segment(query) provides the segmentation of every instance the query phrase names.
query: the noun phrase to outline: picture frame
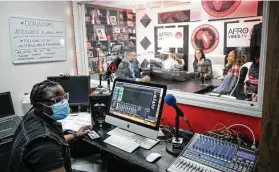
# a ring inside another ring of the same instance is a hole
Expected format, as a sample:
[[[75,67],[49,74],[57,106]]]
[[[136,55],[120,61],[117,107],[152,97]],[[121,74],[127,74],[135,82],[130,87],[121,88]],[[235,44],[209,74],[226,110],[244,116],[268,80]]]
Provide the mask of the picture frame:
[[[129,39],[129,35],[128,34],[124,34],[124,39],[127,40]]]
[[[92,49],[94,47],[92,46],[90,41],[88,41],[87,44],[87,49]]]
[[[127,13],[127,19],[132,20],[133,19],[133,15],[129,13]]]
[[[104,29],[96,29],[96,33],[97,33],[98,40],[105,41],[103,40],[107,40],[107,39]]]
[[[89,14],[88,13],[85,17],[85,22],[89,23],[90,21],[91,23],[92,18],[91,20],[91,15]]]
[[[102,16],[102,15],[99,9],[97,9],[97,12],[98,16]]]
[[[127,24],[128,26],[133,27],[133,21],[129,21],[128,19]]]
[[[117,20],[116,16],[109,16],[110,21],[111,25],[117,25]]]
[[[126,28],[121,28],[121,32],[124,33],[126,33]]]
[[[121,32],[120,29],[121,28],[115,27],[114,28],[114,33],[120,33]]]
[[[95,17],[95,24],[101,24],[101,22],[99,18],[97,17]]]
[[[88,57],[91,57],[92,59],[93,55],[93,51],[90,51],[90,49],[87,53]]]
[[[123,14],[119,14],[119,19],[122,20],[123,18]]]

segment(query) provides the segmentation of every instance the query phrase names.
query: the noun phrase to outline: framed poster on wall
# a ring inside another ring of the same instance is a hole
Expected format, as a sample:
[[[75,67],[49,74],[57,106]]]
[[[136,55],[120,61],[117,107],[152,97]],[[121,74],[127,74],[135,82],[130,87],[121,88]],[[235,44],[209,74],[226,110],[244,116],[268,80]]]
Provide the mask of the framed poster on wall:
[[[255,24],[261,23],[261,21],[256,21],[254,22],[249,22],[235,23],[231,23],[227,24],[227,29],[226,38],[227,36],[226,43],[226,47],[249,47],[250,45],[251,36],[252,30]]]
[[[158,16],[158,24],[175,23],[185,22],[189,22],[190,20],[190,10],[185,10],[183,11],[177,11],[167,12],[159,13]]]
[[[35,19],[16,17],[9,18],[10,34],[12,61],[14,64],[29,63],[34,63],[52,61],[61,61],[66,60],[65,37],[65,25],[64,21],[47,20],[39,19]]]
[[[162,48],[163,47],[169,47],[170,42],[171,43],[171,47],[176,48],[183,48],[183,29],[184,28],[180,27],[178,28],[162,28],[158,29],[157,36],[158,47]]]

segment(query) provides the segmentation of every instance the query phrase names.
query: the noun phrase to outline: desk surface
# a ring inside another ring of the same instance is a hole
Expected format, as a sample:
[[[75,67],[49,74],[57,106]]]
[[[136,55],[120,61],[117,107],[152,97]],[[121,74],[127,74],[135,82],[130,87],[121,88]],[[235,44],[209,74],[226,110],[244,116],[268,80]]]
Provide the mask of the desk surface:
[[[206,85],[201,85],[201,80],[197,79],[193,79],[183,82],[175,82],[166,80],[162,80],[154,79],[152,77],[151,82],[160,84],[167,85],[167,88],[170,90],[180,91],[192,93],[198,93],[203,91],[210,87],[215,87],[213,88],[220,86],[222,82],[222,80],[214,79],[205,81]]]
[[[119,149],[103,142],[109,135],[105,134],[109,131],[113,129],[114,128],[108,128],[110,129],[106,129],[96,130],[101,137],[101,138],[94,140],[92,140],[87,137],[84,140],[89,143],[100,148],[101,149],[120,157],[133,164],[137,164],[139,166],[151,171],[158,172],[165,172],[166,170],[176,157],[175,157],[171,155],[166,152],[165,147],[166,143],[164,142],[160,142],[152,148],[153,149],[147,150],[142,148],[138,148],[134,151],[131,153],[126,152]],[[145,158],[151,153],[157,153],[161,154],[161,159],[160,159],[154,163],[150,163],[145,160]]]

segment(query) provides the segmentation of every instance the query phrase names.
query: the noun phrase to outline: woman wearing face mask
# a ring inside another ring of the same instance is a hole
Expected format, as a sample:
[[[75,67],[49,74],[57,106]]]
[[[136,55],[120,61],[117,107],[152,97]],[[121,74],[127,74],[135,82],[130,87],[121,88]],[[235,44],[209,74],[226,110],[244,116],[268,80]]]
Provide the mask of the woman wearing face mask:
[[[210,60],[205,58],[205,55],[202,49],[196,49],[195,52],[195,56],[194,54],[195,59],[193,63],[194,71],[197,75],[199,78],[210,79],[212,78],[212,65]]]
[[[91,130],[91,126],[87,126],[80,128],[75,134],[63,135],[62,124],[56,121],[66,118],[70,112],[70,108],[68,102],[69,94],[64,92],[64,90],[58,83],[50,81],[44,81],[33,86],[30,96],[31,103],[33,107],[24,117],[20,124],[15,132],[13,140],[8,171],[11,172],[27,171],[42,172],[68,172],[72,171],[71,166],[71,162],[70,149],[68,143],[72,140],[76,139],[85,135]]]

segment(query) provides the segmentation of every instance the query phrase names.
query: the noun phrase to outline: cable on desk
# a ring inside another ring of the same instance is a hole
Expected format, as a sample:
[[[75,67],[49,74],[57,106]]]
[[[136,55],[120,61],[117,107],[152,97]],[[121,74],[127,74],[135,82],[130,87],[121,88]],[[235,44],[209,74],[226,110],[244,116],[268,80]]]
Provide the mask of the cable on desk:
[[[217,123],[210,131],[204,132],[205,135],[207,135],[215,137],[219,139],[224,139],[230,141],[232,141],[245,146],[248,146],[249,142],[249,140],[244,141],[245,138],[246,140],[245,136],[249,139],[247,136],[240,131],[234,128],[238,126],[239,126],[247,128],[252,134],[253,138],[253,143],[251,143],[251,148],[254,149],[256,148],[255,141],[254,133],[253,132],[250,128],[243,124],[234,124],[228,127],[221,123]]]
[[[167,137],[165,138],[170,137],[169,139],[159,139],[160,142],[165,141],[166,142],[172,140],[172,139],[174,135],[174,131],[171,131],[172,127],[160,126],[160,130],[161,129],[164,134],[165,136],[162,137]],[[166,136],[166,134],[167,133],[169,133],[169,136]],[[167,132],[165,133],[163,131]]]
[[[253,145],[251,147],[252,149],[256,149],[256,142],[254,133],[251,128],[243,124],[234,124],[228,127],[228,129],[229,129],[233,127],[238,126],[243,127],[249,130],[252,135],[253,139]]]

